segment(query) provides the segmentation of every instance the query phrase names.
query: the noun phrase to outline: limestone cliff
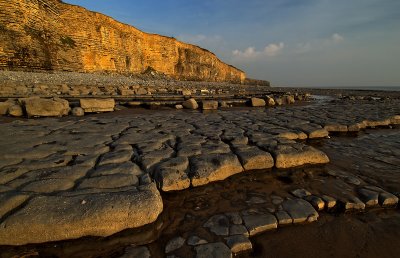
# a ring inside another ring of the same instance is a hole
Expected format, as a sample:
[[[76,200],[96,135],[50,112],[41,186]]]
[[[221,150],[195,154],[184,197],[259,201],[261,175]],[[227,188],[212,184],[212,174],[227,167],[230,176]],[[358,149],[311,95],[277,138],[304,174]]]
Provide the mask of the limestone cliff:
[[[141,73],[150,68],[177,79],[217,81],[244,82],[245,74],[241,71],[220,61],[213,53],[193,45],[182,43],[173,38],[145,33],[133,27],[119,22],[107,16],[86,10],[82,7],[66,4],[59,0],[0,0],[0,68],[14,70],[55,70],[89,72]]]

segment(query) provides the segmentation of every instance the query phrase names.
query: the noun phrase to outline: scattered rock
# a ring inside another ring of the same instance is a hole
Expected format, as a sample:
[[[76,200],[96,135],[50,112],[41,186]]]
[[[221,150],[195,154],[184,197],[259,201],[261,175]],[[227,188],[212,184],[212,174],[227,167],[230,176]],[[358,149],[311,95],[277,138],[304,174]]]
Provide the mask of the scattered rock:
[[[5,101],[7,102],[0,102],[0,115],[4,115],[8,114],[8,109],[15,104],[12,103],[10,102]]]
[[[83,109],[84,108],[78,107],[74,107],[71,112],[73,116],[75,116],[79,117],[84,116],[85,112]]]
[[[363,210],[365,209],[365,205],[359,198],[352,196],[346,199],[342,200],[340,200],[340,204],[341,203],[343,208],[347,211],[348,210]]]
[[[205,110],[217,110],[218,108],[218,101],[207,100],[203,100],[205,101],[202,101],[202,109]]]
[[[187,241],[187,244],[191,246],[195,246],[205,244],[209,243],[206,240],[202,239],[197,236],[190,236]]]
[[[269,106],[275,106],[275,104],[276,104],[274,99],[272,97],[268,96],[266,98],[266,104]]]
[[[185,239],[181,237],[178,237],[171,239],[167,244],[165,248],[165,253],[169,253],[174,251],[180,248],[184,245],[185,241]]]
[[[269,214],[255,214],[247,215],[243,216],[244,223],[250,235],[250,237],[268,230],[275,229],[277,228],[277,221],[274,215],[267,213]]]
[[[329,196],[325,195],[323,195],[322,198],[325,202],[325,206],[327,209],[331,209],[335,207],[337,202],[336,199],[333,198]]]
[[[220,242],[216,243],[213,243],[201,245],[195,247],[196,254],[196,258],[232,258],[232,254],[229,248],[224,244]]]
[[[19,105],[13,105],[9,107],[8,112],[9,115],[15,117],[22,117],[24,114],[22,107]]]
[[[193,93],[189,90],[182,90],[181,93],[183,96],[189,96]]]
[[[147,95],[148,94],[148,90],[147,90],[144,88],[139,88],[137,89],[136,89],[135,93],[138,95]]]
[[[336,132],[344,133],[348,132],[348,127],[347,125],[333,124],[328,124],[330,125],[325,125],[324,128],[326,131],[330,132],[334,132],[338,133]]]
[[[379,195],[379,204],[383,207],[387,207],[396,206],[398,203],[399,199],[395,195],[385,192],[381,192]]]
[[[293,104],[295,103],[295,99],[294,96],[290,95],[286,95],[285,97],[284,95],[284,102],[287,104]]]
[[[67,100],[63,100],[58,98],[48,99],[44,99],[36,97],[29,98],[19,99],[20,103],[22,103],[25,108],[28,117],[59,117],[63,116],[68,115],[70,110],[69,103]]]
[[[319,216],[318,212],[313,208],[311,204],[306,201],[302,199],[294,199],[292,200],[287,200],[283,202],[282,206],[285,211],[290,215],[293,220],[293,223],[299,223],[303,222],[308,221],[311,216],[311,220],[317,220]]]
[[[180,110],[184,108],[183,105],[177,104],[179,105],[175,105],[175,108],[178,110]]]
[[[84,111],[86,113],[108,112],[110,112],[114,111],[115,105],[115,100],[113,99],[80,99],[80,106]]]
[[[290,192],[295,196],[299,198],[304,198],[311,195],[312,194],[308,191],[304,189],[297,189]]]
[[[306,200],[311,203],[311,204],[317,211],[321,211],[322,210],[325,208],[325,202],[320,198],[316,196],[308,196],[304,198],[306,199],[304,200]]]
[[[214,215],[203,225],[204,227],[209,228],[209,230],[219,236],[225,236],[229,235],[229,221],[227,217],[223,215]]]
[[[182,106],[187,109],[198,109],[199,106],[195,99],[191,98],[192,99],[189,99],[184,102],[183,102]]]
[[[359,192],[361,200],[365,203],[366,207],[370,207],[377,206],[379,203],[378,199],[379,197],[379,193],[366,189],[360,189]]]
[[[250,103],[251,101],[251,106],[254,107],[262,107],[266,106],[266,104],[265,100],[258,98],[251,98]]]

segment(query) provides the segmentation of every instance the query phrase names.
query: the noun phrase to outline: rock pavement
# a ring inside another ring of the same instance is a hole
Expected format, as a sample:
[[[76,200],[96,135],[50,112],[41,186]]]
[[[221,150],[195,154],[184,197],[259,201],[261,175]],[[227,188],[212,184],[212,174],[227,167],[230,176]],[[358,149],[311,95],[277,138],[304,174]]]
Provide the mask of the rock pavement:
[[[239,174],[248,173],[258,170],[280,169],[284,170],[306,165],[323,165],[329,163],[329,156],[317,146],[311,146],[312,140],[326,138],[330,134],[366,128],[399,124],[400,104],[396,101],[363,101],[355,105],[352,101],[337,101],[298,106],[271,108],[242,108],[203,113],[189,110],[151,112],[144,114],[102,115],[79,118],[70,117],[58,119],[21,120],[0,124],[0,134],[7,136],[0,139],[0,245],[17,245],[74,239],[86,236],[109,236],[128,228],[137,228],[155,221],[164,209],[160,191],[168,192],[198,187]],[[344,184],[342,196],[330,196],[329,192],[319,193],[295,188],[292,195],[271,197],[271,206],[266,210],[243,210],[235,215],[231,213],[221,214],[204,224],[212,233],[227,239],[220,243],[202,243],[193,249],[199,257],[206,255],[213,256],[217,250],[226,256],[252,248],[247,237],[288,224],[310,222],[318,219],[318,211],[332,209],[337,206],[346,209],[363,209],[377,206],[392,207],[398,204],[398,197],[382,188],[378,188],[355,177],[336,175],[335,178]],[[264,197],[252,196],[247,204],[270,205]],[[356,192],[345,192],[350,185],[357,188]]]

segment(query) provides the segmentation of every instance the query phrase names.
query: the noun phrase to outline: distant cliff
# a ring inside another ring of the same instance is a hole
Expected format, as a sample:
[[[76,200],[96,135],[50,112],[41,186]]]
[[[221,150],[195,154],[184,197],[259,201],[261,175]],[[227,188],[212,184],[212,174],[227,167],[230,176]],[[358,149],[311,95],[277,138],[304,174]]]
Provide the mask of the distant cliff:
[[[245,78],[244,72],[219,60],[213,53],[193,45],[183,43],[173,38],[145,33],[133,27],[119,22],[105,15],[89,11],[81,7],[66,4],[58,0],[0,0],[0,69],[19,70],[51,70],[93,72],[142,73],[149,69],[153,69],[176,79],[193,80],[243,82]]]

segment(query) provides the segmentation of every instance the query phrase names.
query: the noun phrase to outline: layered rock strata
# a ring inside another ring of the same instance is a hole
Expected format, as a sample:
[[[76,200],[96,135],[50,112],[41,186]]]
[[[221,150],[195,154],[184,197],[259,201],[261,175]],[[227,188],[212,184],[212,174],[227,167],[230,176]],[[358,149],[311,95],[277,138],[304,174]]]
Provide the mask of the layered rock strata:
[[[173,38],[152,34],[145,33],[131,26],[118,22],[111,18],[101,14],[89,11],[81,7],[66,4],[58,0],[9,0],[0,2],[0,68],[15,70],[49,70],[91,72],[107,72],[130,73],[158,72],[177,79],[215,81],[244,82],[245,74],[238,69],[222,62],[212,53],[199,47],[181,42]]]

